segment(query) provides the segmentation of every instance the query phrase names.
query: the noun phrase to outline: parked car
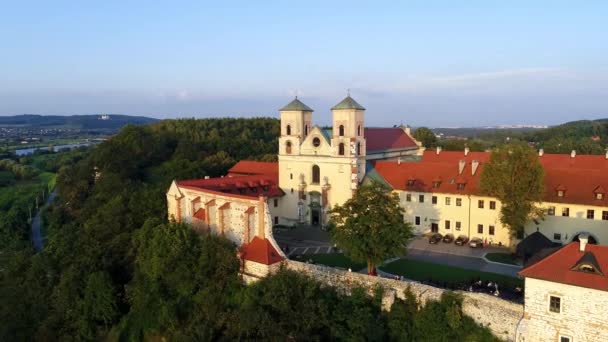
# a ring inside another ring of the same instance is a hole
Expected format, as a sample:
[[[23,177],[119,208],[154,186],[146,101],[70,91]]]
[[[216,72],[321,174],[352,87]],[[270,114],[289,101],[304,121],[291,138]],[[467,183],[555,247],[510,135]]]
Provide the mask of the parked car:
[[[430,236],[429,240],[429,244],[436,244],[442,241],[443,236],[442,235],[438,233],[434,233],[434,234]]]
[[[446,234],[443,238],[443,242],[446,243],[452,243],[450,242],[454,241],[454,237],[453,234]]]
[[[479,238],[474,238],[470,240],[469,245],[472,248],[482,248],[483,246],[483,241]]]
[[[455,241],[455,244],[461,246],[465,245],[468,241],[469,240],[467,236],[461,235],[457,237]]]

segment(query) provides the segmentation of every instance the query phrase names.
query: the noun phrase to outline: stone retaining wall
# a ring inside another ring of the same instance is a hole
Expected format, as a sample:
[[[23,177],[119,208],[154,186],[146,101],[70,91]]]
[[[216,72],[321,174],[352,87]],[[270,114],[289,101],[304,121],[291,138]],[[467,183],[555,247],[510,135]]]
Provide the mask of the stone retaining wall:
[[[411,281],[403,281],[377,277],[372,277],[362,274],[344,271],[324,266],[304,263],[291,260],[287,260],[282,263],[286,268],[305,274],[325,284],[342,289],[347,290],[355,286],[360,286],[371,290],[379,285],[384,289],[383,308],[390,309],[395,297],[402,298],[405,290],[409,286],[411,290],[423,304],[428,300],[438,299],[445,290]],[[507,341],[515,341],[516,327],[523,315],[523,305],[513,303],[485,294],[456,291],[463,295],[463,312],[474,319],[479,324],[487,327],[498,337]]]

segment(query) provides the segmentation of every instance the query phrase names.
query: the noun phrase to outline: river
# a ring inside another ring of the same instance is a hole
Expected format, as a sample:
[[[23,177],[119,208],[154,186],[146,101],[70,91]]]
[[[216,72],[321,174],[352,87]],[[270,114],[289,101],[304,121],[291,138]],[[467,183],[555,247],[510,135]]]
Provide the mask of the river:
[[[30,148],[18,149],[13,152],[15,152],[17,156],[22,156],[33,153],[37,150],[48,150],[50,146],[44,146],[40,147],[34,147]],[[69,144],[63,145],[57,145],[52,147],[54,152],[67,148],[67,149],[71,149],[84,146],[89,146],[93,143],[89,142],[86,142],[88,143]]]

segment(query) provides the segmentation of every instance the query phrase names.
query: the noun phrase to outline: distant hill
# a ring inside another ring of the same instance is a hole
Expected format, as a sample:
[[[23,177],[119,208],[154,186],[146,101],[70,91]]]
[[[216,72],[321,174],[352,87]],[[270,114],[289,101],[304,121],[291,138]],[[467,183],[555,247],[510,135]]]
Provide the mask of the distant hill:
[[[0,127],[40,128],[61,128],[72,129],[95,130],[99,129],[106,130],[116,130],[126,125],[131,124],[138,125],[149,124],[160,120],[146,117],[122,115],[110,115],[104,120],[101,115],[78,115],[68,116],[40,115],[24,114],[26,115],[6,116],[0,116]]]

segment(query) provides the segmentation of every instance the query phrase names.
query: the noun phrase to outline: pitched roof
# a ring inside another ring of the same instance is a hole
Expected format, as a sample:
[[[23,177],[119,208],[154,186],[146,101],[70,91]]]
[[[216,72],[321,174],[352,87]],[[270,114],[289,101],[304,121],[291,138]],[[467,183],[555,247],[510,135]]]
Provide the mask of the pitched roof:
[[[278,186],[278,174],[273,175],[256,175],[232,177],[201,179],[178,181],[176,182],[179,187],[197,190],[208,190],[216,192],[253,198],[258,198],[259,196],[274,197],[279,197],[285,194]]]
[[[278,162],[263,162],[255,161],[243,160],[236,163],[233,167],[228,170],[228,176],[254,175],[278,175]]]
[[[271,265],[278,262],[282,261],[283,259],[273,246],[268,239],[262,239],[256,236],[248,243],[243,245],[240,249],[242,257],[246,260],[253,261],[262,264],[267,265]]]
[[[356,109],[354,110],[365,110],[365,108],[358,103],[349,95],[340,102],[331,108],[331,110]]]
[[[574,267],[588,252],[595,260],[598,267],[602,270],[608,270],[608,246],[603,246],[587,244],[584,252],[579,251],[579,242],[572,242],[543,259],[534,264],[527,267],[518,273],[521,277],[527,277],[578,286],[600,290],[604,291],[608,291],[608,276],[601,274],[581,271]],[[589,255],[585,258],[590,259]]]
[[[296,98],[286,105],[280,109],[278,110],[281,111],[304,111],[313,112],[313,109],[312,109],[302,102],[296,97]]]
[[[527,258],[534,255],[544,249],[551,248],[555,246],[555,244],[539,231],[536,231],[523,239],[517,246],[516,253],[521,256]]]
[[[409,148],[416,148],[418,147],[414,140],[406,134],[402,128],[364,128],[364,134],[366,141],[366,153],[371,153],[380,151]]]
[[[449,151],[442,151],[438,154],[434,151],[425,151],[420,162],[402,162],[400,166],[396,161],[377,161],[374,166],[378,173],[382,176],[396,189],[429,192],[465,194],[481,194],[479,187],[480,176],[483,171],[484,164],[488,161],[490,156],[490,152],[470,152],[465,156],[463,152]],[[544,179],[545,187],[544,202],[583,204],[607,207],[608,203],[608,198],[598,200],[594,192],[599,187],[608,189],[608,160],[602,155],[581,155],[571,158],[569,154],[561,155],[550,155],[544,154],[539,160],[544,169],[545,175]],[[453,179],[455,184],[457,180],[465,181],[467,186],[462,190],[458,190],[452,181]],[[458,173],[459,160],[465,160],[465,166],[461,176]],[[434,188],[432,183],[434,178],[439,178],[443,180],[438,188]],[[480,162],[476,171],[473,176],[471,169],[473,160]],[[411,187],[405,187],[409,178],[415,178],[415,185]],[[563,197],[557,197],[557,188],[566,189]],[[572,161],[579,158],[580,162]]]

